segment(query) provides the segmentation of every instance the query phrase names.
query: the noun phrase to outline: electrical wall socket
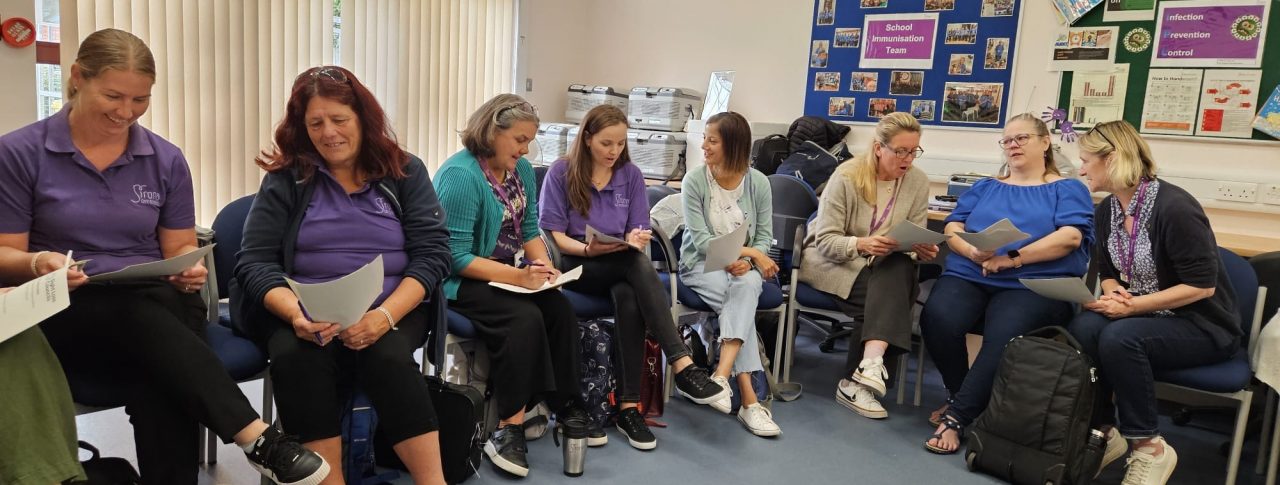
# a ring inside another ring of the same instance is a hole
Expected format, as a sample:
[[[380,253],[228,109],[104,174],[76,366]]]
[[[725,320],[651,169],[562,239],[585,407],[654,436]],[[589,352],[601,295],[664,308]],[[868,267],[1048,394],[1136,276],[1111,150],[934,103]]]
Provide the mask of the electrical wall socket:
[[[1259,202],[1266,204],[1280,205],[1280,184],[1276,183],[1271,184],[1264,184],[1260,185]]]
[[[1241,182],[1218,182],[1216,198],[1217,200],[1248,203],[1255,202],[1257,198],[1258,184]]]

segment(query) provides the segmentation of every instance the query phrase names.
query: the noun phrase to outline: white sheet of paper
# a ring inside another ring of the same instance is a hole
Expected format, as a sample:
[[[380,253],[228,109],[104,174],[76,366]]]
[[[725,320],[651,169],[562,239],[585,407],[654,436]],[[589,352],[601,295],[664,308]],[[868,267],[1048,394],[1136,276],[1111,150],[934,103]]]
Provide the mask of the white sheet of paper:
[[[586,240],[588,244],[595,242],[602,244],[625,244],[630,248],[639,251],[641,249],[622,239],[605,234],[601,232],[589,225],[586,225]]]
[[[357,270],[343,277],[323,283],[305,284],[286,278],[286,282],[299,299],[308,318],[314,322],[337,323],[343,330],[357,323],[382,291],[384,275],[383,256],[379,255],[369,263]]]
[[[932,231],[918,225],[909,221],[904,221],[904,223],[896,225],[888,232],[887,236],[894,239],[898,242],[897,252],[912,251],[912,246],[916,244],[938,244],[949,238],[950,236]]]
[[[993,224],[983,231],[978,233],[964,232],[954,234],[982,251],[993,251],[1008,244],[1029,238],[1030,235],[1016,228],[1009,219],[1005,218]]]
[[[744,223],[729,233],[711,240],[708,244],[704,269],[704,274],[716,271],[721,271],[740,257],[742,248],[746,240],[748,224]]]
[[[69,289],[67,285],[67,275],[68,269],[65,265],[63,268],[34,279],[5,293],[0,294],[0,342],[5,341],[61,311],[69,306]],[[71,261],[69,253],[66,261]]]
[[[100,282],[139,279],[168,276],[180,273],[194,265],[208,254],[216,244],[211,244],[187,253],[164,260],[132,265],[113,272],[97,274],[89,277],[90,282]]]
[[[490,285],[510,292],[527,294],[534,293],[557,288],[580,278],[583,270],[582,265],[573,269],[563,273],[553,282],[547,282],[537,289],[530,289],[520,286],[497,282],[489,282]]]
[[[1087,287],[1081,278],[1073,277],[1066,277],[1062,278],[1034,279],[1019,278],[1020,282],[1029,289],[1038,294],[1052,299],[1076,303],[1088,303],[1096,300],[1092,292]]]

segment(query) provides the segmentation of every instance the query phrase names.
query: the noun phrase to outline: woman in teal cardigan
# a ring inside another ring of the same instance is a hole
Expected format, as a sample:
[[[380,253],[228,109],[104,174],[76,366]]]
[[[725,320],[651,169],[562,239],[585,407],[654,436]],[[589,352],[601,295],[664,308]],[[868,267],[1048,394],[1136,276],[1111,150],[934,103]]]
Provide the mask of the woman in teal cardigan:
[[[526,407],[544,398],[558,412],[560,422],[579,419],[584,427],[588,419],[578,397],[579,375],[578,326],[569,301],[558,291],[515,293],[489,285],[493,281],[535,290],[560,275],[550,261],[544,241],[539,237],[536,183],[531,165],[523,158],[535,136],[539,121],[535,109],[518,95],[500,94],[482,105],[470,118],[461,135],[464,149],[450,157],[437,172],[434,183],[447,218],[453,271],[444,288],[451,309],[468,318],[490,354],[490,382],[494,386],[500,422],[484,449],[497,468],[520,478],[528,474],[527,452],[522,425]]]

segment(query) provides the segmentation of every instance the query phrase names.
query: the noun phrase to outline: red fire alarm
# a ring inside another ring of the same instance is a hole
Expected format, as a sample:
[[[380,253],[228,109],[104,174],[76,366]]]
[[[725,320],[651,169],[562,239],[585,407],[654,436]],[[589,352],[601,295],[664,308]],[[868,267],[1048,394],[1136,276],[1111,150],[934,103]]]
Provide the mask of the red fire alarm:
[[[34,24],[30,20],[20,17],[12,17],[0,23],[0,35],[6,43],[12,46],[20,48],[29,46],[35,42],[36,38],[36,32]]]

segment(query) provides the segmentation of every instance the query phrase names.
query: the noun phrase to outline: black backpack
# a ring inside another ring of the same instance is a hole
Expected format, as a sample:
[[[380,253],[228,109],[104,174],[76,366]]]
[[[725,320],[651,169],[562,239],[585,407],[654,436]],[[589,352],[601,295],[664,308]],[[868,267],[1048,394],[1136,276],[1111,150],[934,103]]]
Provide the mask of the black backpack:
[[[981,471],[1015,484],[1053,485],[1089,483],[1099,469],[1105,444],[1100,435],[1093,435],[1090,426],[1096,390],[1095,369],[1089,357],[1080,351],[1080,344],[1062,327],[1050,326],[1014,338],[1007,344],[996,375],[988,407],[966,431],[968,450],[964,456],[970,471]]]
[[[753,141],[750,154],[752,167],[767,175],[774,174],[782,161],[788,155],[790,141],[786,136],[779,134],[772,134],[762,139]]]
[[[443,473],[446,482],[452,484],[461,483],[474,474],[480,464],[484,444],[487,437],[485,419],[485,395],[472,386],[447,382],[436,376],[425,376],[431,398],[439,423],[439,440]],[[393,445],[385,439],[386,433],[375,433],[376,458],[378,466],[403,470],[408,469],[394,452]]]
[[[83,481],[69,482],[73,485],[137,485],[141,483],[140,475],[126,459],[115,457],[101,457],[98,449],[85,441],[78,441],[79,448],[89,451],[91,454],[91,458],[81,463],[87,479]]]
[[[838,143],[829,150],[812,141],[806,141],[795,151],[790,153],[778,167],[775,173],[795,176],[805,182],[816,191],[827,182],[839,164],[852,157],[843,143]]]

